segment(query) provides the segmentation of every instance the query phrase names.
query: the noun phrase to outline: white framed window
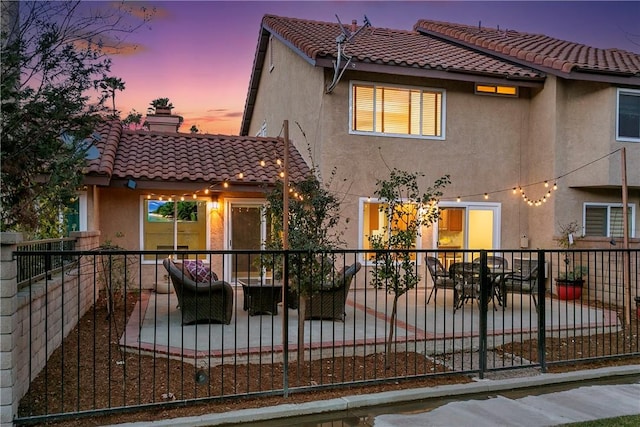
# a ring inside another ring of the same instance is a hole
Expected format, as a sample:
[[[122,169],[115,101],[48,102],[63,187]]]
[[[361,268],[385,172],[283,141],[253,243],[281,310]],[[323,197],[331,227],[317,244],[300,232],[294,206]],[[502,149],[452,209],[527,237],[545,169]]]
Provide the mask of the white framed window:
[[[363,249],[373,249],[369,239],[373,236],[381,236],[384,240],[386,235],[391,232],[390,230],[388,217],[385,211],[386,204],[374,198],[360,198],[359,203],[359,246]],[[411,204],[404,204],[401,208],[405,214],[415,212],[414,215],[418,215],[418,207]],[[416,235],[415,249],[421,249],[421,240]],[[369,254],[366,260],[360,260],[366,263],[372,261],[374,254]],[[411,258],[416,258],[414,253]]]
[[[207,199],[183,200],[155,198],[141,198],[141,250],[208,250],[208,214],[211,210]],[[155,255],[144,255],[144,261],[155,261]]]
[[[586,236],[619,237],[623,237],[623,218],[622,203],[585,203],[583,215],[584,233],[582,233]],[[634,238],[635,222],[635,204],[628,204],[628,218],[629,236]]]
[[[444,139],[446,96],[446,90],[415,87],[395,86],[364,82],[350,82],[350,134],[374,134],[388,136],[433,139]]]
[[[631,142],[640,142],[640,90],[624,89],[618,87],[617,92],[616,127],[616,138],[618,141]]]
[[[86,191],[78,192],[77,196],[68,203],[63,215],[61,212],[61,219],[64,223],[66,227],[65,236],[68,236],[70,232],[81,231],[87,231],[87,195]]]

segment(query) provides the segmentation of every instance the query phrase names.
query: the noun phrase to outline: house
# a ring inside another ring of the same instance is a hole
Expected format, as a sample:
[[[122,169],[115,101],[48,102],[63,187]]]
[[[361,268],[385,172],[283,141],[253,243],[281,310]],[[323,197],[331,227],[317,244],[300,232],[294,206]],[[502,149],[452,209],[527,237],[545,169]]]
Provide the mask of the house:
[[[262,209],[266,193],[283,174],[284,139],[274,137],[249,137],[178,133],[179,118],[169,112],[146,117],[151,130],[127,130],[118,122],[103,123],[97,131],[101,136],[95,144],[100,153],[99,157],[88,162],[84,177],[85,189],[79,195],[80,230],[101,230],[100,240],[130,250],[167,250],[178,249],[199,250],[238,249],[259,249],[265,237],[265,228],[261,227]],[[289,160],[289,177],[292,182],[300,181],[311,172],[297,149],[290,147]],[[148,265],[149,274],[143,277],[143,287],[151,287],[155,280],[153,270],[160,262],[151,255],[144,255],[141,262]],[[232,267],[226,274],[233,275],[238,263],[227,261]]]
[[[309,144],[308,164],[315,163],[325,177],[335,166],[337,182],[346,179],[350,184],[344,192],[344,217],[350,219],[345,237],[350,247],[368,248],[368,236],[380,232],[385,223],[374,195],[376,180],[386,178],[391,168],[424,173],[423,186],[448,173],[452,180],[441,201],[442,217],[438,225],[424,231],[416,246],[423,248],[465,249],[486,248],[556,248],[560,225],[575,221],[582,225],[586,238],[579,241],[586,247],[610,247],[610,239],[622,237],[622,176],[621,147],[626,149],[626,176],[631,244],[637,248],[640,190],[640,155],[640,55],[616,49],[600,49],[535,34],[419,19],[411,31],[377,28],[366,23],[346,25],[267,15],[262,20],[240,135],[277,135],[284,119],[296,124],[289,135],[298,149]]]

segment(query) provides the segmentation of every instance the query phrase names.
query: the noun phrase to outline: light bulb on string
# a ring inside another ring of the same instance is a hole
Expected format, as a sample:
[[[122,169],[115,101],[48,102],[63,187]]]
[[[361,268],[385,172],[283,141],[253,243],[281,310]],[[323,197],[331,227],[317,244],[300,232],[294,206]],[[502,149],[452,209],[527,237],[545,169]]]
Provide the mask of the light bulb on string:
[[[261,160],[260,162],[260,166],[264,167],[266,164],[264,160]]]
[[[458,204],[461,200],[461,198],[459,195],[457,198],[457,199]]]
[[[558,186],[557,188],[557,183],[554,183],[553,188],[553,190],[557,190]]]
[[[545,181],[544,184],[545,188],[549,186],[548,181]]]
[[[484,198],[486,199],[490,198],[489,197],[488,193],[484,193]]]
[[[208,188],[204,190],[204,194],[207,195],[209,194],[209,189]]]
[[[517,189],[515,188],[517,187],[513,187],[513,194],[516,194]]]

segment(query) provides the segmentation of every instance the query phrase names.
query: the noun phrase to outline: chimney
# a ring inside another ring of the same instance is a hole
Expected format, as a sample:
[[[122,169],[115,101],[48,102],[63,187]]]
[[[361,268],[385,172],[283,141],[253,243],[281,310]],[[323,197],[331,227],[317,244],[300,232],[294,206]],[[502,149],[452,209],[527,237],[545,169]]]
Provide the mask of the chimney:
[[[179,127],[183,120],[181,116],[171,114],[171,108],[160,107],[156,107],[155,114],[147,114],[146,121],[150,131],[165,132],[177,132]]]
[[[357,31],[357,20],[353,19],[351,25],[351,32],[353,33]]]

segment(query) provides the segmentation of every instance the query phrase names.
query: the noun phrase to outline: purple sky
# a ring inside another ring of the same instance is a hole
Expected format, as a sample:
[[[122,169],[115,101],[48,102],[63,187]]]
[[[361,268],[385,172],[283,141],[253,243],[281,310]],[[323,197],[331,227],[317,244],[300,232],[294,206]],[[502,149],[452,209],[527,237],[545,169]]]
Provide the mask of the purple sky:
[[[179,131],[187,133],[193,123],[204,133],[238,134],[262,17],[268,14],[332,22],[337,22],[335,15],[346,25],[355,19],[361,24],[365,14],[373,26],[409,30],[421,18],[476,25],[481,21],[483,26],[544,34],[558,38],[603,48],[619,48],[640,53],[640,2],[530,2],[394,1],[151,1],[144,4],[156,8],[155,16],[149,25],[130,36],[127,41],[138,44],[138,48],[130,53],[113,56],[112,74],[125,80],[126,90],[116,95],[117,108],[125,115],[133,109],[145,114],[150,101],[160,97],[169,97],[174,106],[174,114],[182,115],[185,120]]]

